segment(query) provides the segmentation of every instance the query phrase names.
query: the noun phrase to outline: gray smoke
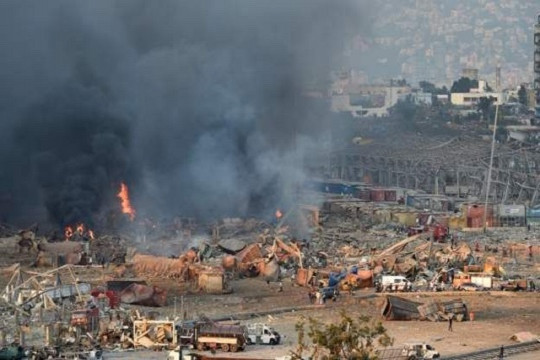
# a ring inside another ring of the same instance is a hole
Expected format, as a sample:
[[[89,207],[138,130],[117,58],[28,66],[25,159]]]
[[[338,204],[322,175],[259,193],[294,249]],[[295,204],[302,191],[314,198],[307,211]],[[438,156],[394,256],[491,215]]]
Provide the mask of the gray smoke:
[[[326,104],[301,94],[312,86],[323,88],[331,69],[338,66],[346,44],[365,29],[364,4],[359,0],[326,1],[322,0],[132,1],[66,1],[21,1],[0,3],[0,131],[0,218],[7,221],[40,219],[46,216],[54,224],[63,225],[81,221],[92,223],[96,215],[116,206],[115,194],[121,181],[129,184],[134,203],[140,213],[159,215],[222,216],[257,215],[288,204],[303,177],[302,160],[320,141],[330,118]]]

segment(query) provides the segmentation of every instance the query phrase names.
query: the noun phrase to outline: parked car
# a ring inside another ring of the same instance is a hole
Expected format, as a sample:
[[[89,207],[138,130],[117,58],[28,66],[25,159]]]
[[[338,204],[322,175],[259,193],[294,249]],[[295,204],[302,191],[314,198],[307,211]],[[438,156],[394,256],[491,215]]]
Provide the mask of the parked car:
[[[458,290],[465,291],[484,291],[485,289],[481,286],[477,284],[473,283],[462,283],[458,288]]]

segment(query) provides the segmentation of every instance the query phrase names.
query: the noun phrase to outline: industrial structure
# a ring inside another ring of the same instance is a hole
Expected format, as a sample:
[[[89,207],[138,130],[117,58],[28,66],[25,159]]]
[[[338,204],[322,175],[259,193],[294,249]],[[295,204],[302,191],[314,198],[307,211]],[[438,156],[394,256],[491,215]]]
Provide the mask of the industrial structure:
[[[399,134],[395,138],[386,139],[384,147],[375,141],[370,144],[338,150],[332,153],[330,162],[331,166],[327,171],[331,178],[357,182],[364,182],[379,186],[422,190],[434,194],[448,194],[450,189],[457,189],[458,196],[472,196],[483,199],[488,191],[486,187],[490,158],[490,142],[480,141],[472,136],[433,136],[427,137]],[[540,183],[538,179],[538,169],[540,169],[540,154],[530,149],[517,148],[497,143],[492,170],[492,182],[489,191],[490,202],[499,203],[527,203],[530,207],[540,203]]]
[[[534,88],[536,92],[536,116],[537,120],[540,120],[540,13],[538,19],[534,28],[534,43],[535,47],[534,56]]]

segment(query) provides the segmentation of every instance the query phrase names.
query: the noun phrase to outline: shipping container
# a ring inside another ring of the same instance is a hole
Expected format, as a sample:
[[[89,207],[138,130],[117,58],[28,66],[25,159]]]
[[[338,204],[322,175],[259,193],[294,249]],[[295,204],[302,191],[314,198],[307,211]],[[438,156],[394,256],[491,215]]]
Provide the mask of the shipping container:
[[[385,201],[392,202],[396,202],[397,200],[397,195],[396,190],[384,190],[384,193]]]
[[[499,205],[499,217],[525,217],[526,214],[525,205]]]
[[[526,210],[524,205],[498,205],[498,225],[505,227],[518,227],[526,225]]]
[[[450,202],[448,198],[444,196],[437,195],[433,195],[417,194],[412,195],[406,194],[406,205],[414,208],[422,210],[427,209],[434,211],[438,211],[443,212],[449,211],[450,207]]]
[[[325,181],[321,180],[309,180],[304,183],[304,188],[308,190],[331,194],[346,195],[353,195],[355,188],[355,186],[347,182],[339,180],[329,180]]]
[[[417,213],[413,212],[398,212],[392,214],[392,219],[393,221],[406,226],[412,226],[416,225],[416,223]]]
[[[371,191],[368,189],[357,189],[354,196],[359,199],[363,201],[371,201]]]
[[[426,197],[423,195],[407,195],[406,198],[406,205],[414,208],[419,210],[430,209],[431,205],[430,202],[430,198]]]
[[[385,191],[382,189],[371,189],[371,195],[370,193],[371,199],[372,201],[377,202],[381,202],[385,201]]]
[[[471,204],[473,205],[467,205],[467,227],[472,228],[481,228],[485,226],[492,227],[494,223],[493,211],[493,207],[490,205],[488,205],[487,212],[485,210],[485,205]],[[484,224],[484,215],[486,215],[486,224]]]
[[[529,208],[526,213],[527,213],[527,217],[533,218],[537,218],[540,219],[540,207],[535,207],[533,208]]]

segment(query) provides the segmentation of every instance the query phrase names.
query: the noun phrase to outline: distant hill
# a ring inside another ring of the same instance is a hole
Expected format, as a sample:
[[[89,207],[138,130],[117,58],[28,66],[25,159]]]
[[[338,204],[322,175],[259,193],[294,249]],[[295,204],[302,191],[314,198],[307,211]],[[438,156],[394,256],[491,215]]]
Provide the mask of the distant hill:
[[[402,77],[414,84],[425,79],[434,82],[448,84],[458,77],[463,67],[479,68],[480,76],[494,82],[495,67],[501,63],[503,84],[507,86],[532,81],[533,35],[533,27],[540,9],[538,0],[404,0],[386,0],[371,10],[373,22],[370,35],[358,38],[350,48],[347,66],[353,69],[364,71],[370,81],[395,77]]]

